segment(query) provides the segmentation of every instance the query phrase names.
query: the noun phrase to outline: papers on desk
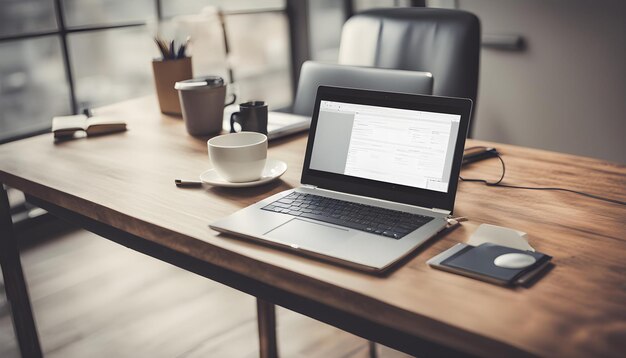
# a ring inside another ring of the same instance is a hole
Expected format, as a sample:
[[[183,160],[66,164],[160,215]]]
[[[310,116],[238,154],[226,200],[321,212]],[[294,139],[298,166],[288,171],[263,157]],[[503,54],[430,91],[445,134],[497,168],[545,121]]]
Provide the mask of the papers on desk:
[[[268,140],[272,140],[296,133],[308,130],[311,122],[311,117],[288,113],[272,111],[268,111],[268,123],[267,132]],[[223,122],[223,130],[226,132],[230,132],[230,118],[233,113],[239,110],[239,106],[232,105],[225,108]]]
[[[478,246],[484,243],[491,243],[515,249],[534,252],[535,250],[528,242],[526,233],[521,231],[499,226],[487,224],[481,224],[471,236],[468,241],[467,244],[474,246]]]

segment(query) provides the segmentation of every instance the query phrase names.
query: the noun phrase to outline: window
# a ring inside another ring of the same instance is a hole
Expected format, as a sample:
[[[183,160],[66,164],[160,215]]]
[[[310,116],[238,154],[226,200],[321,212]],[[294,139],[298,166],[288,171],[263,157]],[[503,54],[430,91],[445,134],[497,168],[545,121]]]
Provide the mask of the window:
[[[157,57],[158,52],[145,26],[104,30],[102,31],[73,33],[68,36],[69,52],[75,84],[75,94],[79,108],[88,108],[100,106],[150,94],[154,89],[151,66],[151,59]]]
[[[76,113],[84,108],[104,105],[154,92],[151,62],[159,54],[152,40],[157,23],[179,23],[186,17],[200,14],[205,6],[219,6],[225,13],[225,25],[230,47],[229,61],[194,61],[194,75],[213,74],[221,75],[228,80],[228,63],[231,67],[240,99],[263,99],[275,108],[286,106],[292,101],[290,42],[285,0],[133,0],[5,0],[0,3],[0,134],[0,143],[49,130],[52,116]],[[204,56],[210,59],[214,54],[214,47],[195,46],[197,58]],[[224,46],[222,37],[218,36],[217,46]]]
[[[52,114],[60,114],[71,113],[69,90],[67,86],[59,40],[56,36],[45,36],[17,41],[0,42],[0,112],[0,140],[13,137],[20,137],[39,130],[50,125],[50,118]]]
[[[138,22],[142,23],[148,20],[153,20],[157,18],[156,5],[154,0],[63,0],[63,7],[66,25],[70,27],[104,25],[109,25]]]
[[[57,24],[55,18],[54,5],[53,1],[47,0],[5,0],[0,2],[0,37],[23,34],[49,32],[57,29]]]
[[[177,0],[161,0],[163,5],[163,17],[167,18],[179,15],[197,13],[201,11],[204,7],[211,6],[218,7],[224,11],[229,13],[238,12],[242,12],[247,13],[274,10],[281,10],[285,8],[285,0],[187,0],[183,1]]]
[[[238,86],[239,97],[242,101],[255,100],[259,99],[268,102],[271,108],[276,109],[290,105],[292,99],[291,94],[290,56],[287,17],[281,13],[266,13],[262,14],[250,14],[232,15],[226,19],[226,28],[231,44],[231,51],[230,62],[233,68],[233,75]]]

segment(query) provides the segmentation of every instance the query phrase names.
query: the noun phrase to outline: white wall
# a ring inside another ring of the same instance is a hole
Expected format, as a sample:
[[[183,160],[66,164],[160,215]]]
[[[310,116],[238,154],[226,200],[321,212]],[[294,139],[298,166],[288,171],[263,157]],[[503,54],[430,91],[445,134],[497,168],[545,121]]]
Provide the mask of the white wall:
[[[599,158],[626,164],[626,1],[618,0],[587,1],[581,0],[460,0],[456,3],[459,8],[473,12],[481,19],[483,34],[522,34],[528,46],[524,52],[509,52],[483,48],[481,55],[481,76],[474,134],[476,138],[546,149]]]

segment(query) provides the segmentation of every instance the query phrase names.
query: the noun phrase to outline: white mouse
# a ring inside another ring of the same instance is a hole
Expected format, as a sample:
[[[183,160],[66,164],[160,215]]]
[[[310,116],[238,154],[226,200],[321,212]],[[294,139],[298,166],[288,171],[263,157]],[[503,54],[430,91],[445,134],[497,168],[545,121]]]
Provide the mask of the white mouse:
[[[499,256],[495,258],[494,263],[498,267],[514,269],[519,269],[527,267],[535,263],[536,259],[530,255],[518,253],[508,253]]]

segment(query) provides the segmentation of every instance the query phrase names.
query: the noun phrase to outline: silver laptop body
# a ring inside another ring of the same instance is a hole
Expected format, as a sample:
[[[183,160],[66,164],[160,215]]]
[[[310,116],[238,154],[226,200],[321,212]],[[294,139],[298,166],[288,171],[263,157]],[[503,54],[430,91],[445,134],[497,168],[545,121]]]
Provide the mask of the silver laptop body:
[[[307,61],[302,65],[292,113],[273,111],[268,112],[268,139],[272,140],[303,131],[309,129],[315,103],[315,98],[318,87],[322,85],[329,86],[343,87],[421,94],[431,94],[433,86],[433,77],[431,73],[427,72],[411,71],[352,66]],[[225,112],[223,126],[224,130],[230,131],[230,114],[238,110],[238,106],[234,106]]]
[[[278,193],[211,224],[212,229],[366,271],[377,272],[386,270],[444,228],[453,209],[463,151],[472,105],[470,100],[463,99],[381,92],[321,86],[318,91],[302,174],[301,187]],[[320,220],[314,205],[302,205],[313,200],[331,205],[340,202],[336,207],[351,207],[355,214],[334,218]],[[386,227],[371,227],[370,223],[388,217],[383,225],[396,225],[400,218],[411,225],[422,225],[408,232],[385,231]],[[370,209],[386,212],[376,217],[358,214]]]

